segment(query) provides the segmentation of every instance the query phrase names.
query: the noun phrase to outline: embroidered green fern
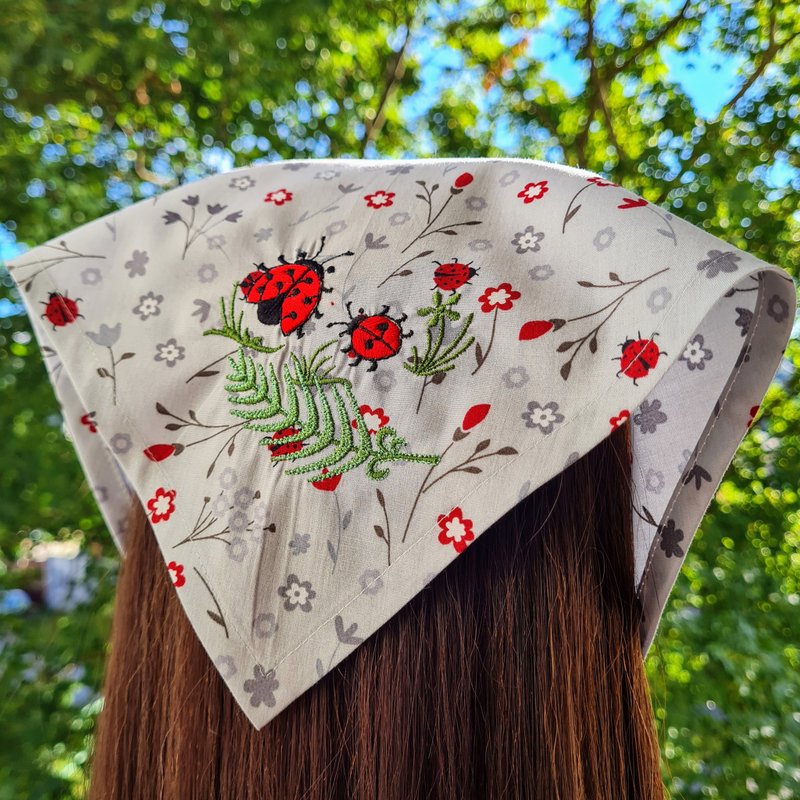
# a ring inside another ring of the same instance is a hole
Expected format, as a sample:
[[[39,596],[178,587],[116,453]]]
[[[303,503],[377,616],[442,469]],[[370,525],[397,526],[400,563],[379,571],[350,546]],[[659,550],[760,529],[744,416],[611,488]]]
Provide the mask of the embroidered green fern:
[[[273,452],[272,461],[313,460],[285,470],[290,475],[310,473],[309,482],[324,480],[364,465],[369,478],[376,480],[384,479],[390,472],[383,463],[402,461],[437,464],[441,456],[403,452],[409,443],[390,426],[381,427],[373,436],[367,428],[349,379],[331,376],[334,366],[325,363],[334,360],[323,352],[336,343],[335,339],[318,347],[309,358],[292,354],[278,372],[271,362],[265,368],[240,348],[236,356],[228,359],[232,371],[227,377],[226,388],[233,415],[247,420],[245,428],[270,435],[259,440],[262,445],[280,446],[281,452]],[[301,448],[283,447],[300,442]],[[278,438],[273,435],[288,430]]]
[[[255,351],[271,354],[283,348],[284,344],[272,347],[263,344],[262,336],[253,336],[247,328],[243,326],[244,311],[240,311],[236,319],[235,302],[237,295],[238,283],[234,283],[229,303],[229,308],[226,308],[224,296],[220,298],[220,308],[222,320],[221,328],[214,328],[203,331],[204,335],[220,335],[230,339],[245,347]]]

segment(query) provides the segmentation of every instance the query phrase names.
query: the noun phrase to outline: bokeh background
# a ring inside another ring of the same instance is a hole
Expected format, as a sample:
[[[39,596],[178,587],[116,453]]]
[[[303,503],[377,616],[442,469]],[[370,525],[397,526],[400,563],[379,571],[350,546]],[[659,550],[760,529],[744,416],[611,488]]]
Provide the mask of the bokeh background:
[[[746,251],[800,275],[800,18],[792,0],[586,2],[426,2],[358,0],[200,0],[152,3],[147,0],[0,0],[0,260],[112,210],[206,175],[261,160],[319,157],[523,156],[592,168]],[[665,782],[675,798],[780,799],[800,797],[800,424],[798,325],[776,379],[698,532],[647,660],[661,742]],[[62,426],[62,420],[26,317],[6,272],[0,269],[0,798],[83,798],[117,570],[116,553]]]

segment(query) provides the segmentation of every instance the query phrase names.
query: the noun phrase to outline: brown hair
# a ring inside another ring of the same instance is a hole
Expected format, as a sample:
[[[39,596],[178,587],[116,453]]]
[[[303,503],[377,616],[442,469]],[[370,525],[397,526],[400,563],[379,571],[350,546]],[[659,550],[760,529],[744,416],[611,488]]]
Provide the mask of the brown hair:
[[[626,424],[507,513],[370,638],[258,732],[244,716],[189,625],[167,573],[154,534],[138,505],[132,514],[128,552],[119,577],[110,656],[92,766],[92,800],[147,798],[191,800],[283,800],[524,798],[574,800],[664,800],[658,741],[638,636],[640,609],[634,592],[630,494],[629,432]]]

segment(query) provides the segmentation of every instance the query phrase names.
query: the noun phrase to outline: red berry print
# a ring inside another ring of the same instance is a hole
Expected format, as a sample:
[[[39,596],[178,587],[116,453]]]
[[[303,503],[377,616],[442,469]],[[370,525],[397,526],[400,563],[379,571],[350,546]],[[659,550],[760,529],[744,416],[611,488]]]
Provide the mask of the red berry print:
[[[540,337],[552,330],[554,326],[552,322],[548,320],[531,320],[522,325],[519,332],[519,341],[525,341],[532,340]]]
[[[177,491],[173,489],[167,490],[162,487],[159,487],[152,498],[147,501],[147,507],[150,517],[152,523],[157,523],[168,520],[175,510],[175,505],[174,501]]]
[[[312,485],[317,489],[324,491],[334,491],[337,487],[342,478],[342,474],[336,474],[336,475],[316,481],[312,482]],[[329,469],[325,466],[322,470],[323,474],[328,473]]]
[[[466,413],[461,426],[463,431],[467,431],[481,423],[487,416],[491,407],[491,404],[478,404],[471,407]]]
[[[158,443],[150,446],[144,449],[143,454],[150,460],[154,462],[162,461],[171,456],[179,454],[183,450],[183,446],[178,444]]]
[[[455,507],[446,515],[439,515],[438,520],[439,528],[438,541],[444,545],[452,544],[457,553],[463,552],[471,541],[475,539],[472,520],[464,518],[463,513],[460,507]]]
[[[618,209],[626,210],[636,208],[642,207],[647,205],[647,201],[641,198],[624,198],[623,203],[617,206]]]
[[[466,172],[459,175],[454,182],[454,187],[461,189],[471,184],[474,178],[472,174],[468,172]]]
[[[185,584],[186,580],[184,573],[184,566],[174,561],[170,561],[167,566],[174,586],[179,589],[181,587]]]

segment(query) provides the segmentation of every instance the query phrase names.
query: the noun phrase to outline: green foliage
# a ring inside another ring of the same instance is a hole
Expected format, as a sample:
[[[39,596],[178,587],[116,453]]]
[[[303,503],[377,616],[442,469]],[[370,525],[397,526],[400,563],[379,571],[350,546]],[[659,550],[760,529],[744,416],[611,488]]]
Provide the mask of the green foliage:
[[[752,253],[800,275],[800,222],[789,176],[800,167],[797,98],[800,93],[800,20],[792,4],[779,0],[591,3],[495,0],[480,3],[316,0],[179,0],[170,3],[0,0],[0,83],[4,114],[0,130],[1,221],[24,243],[36,244],[115,208],[225,167],[267,158],[357,155],[520,156],[551,159],[611,174],[617,182]],[[800,754],[800,654],[797,641],[797,607],[800,603],[799,344],[793,341],[784,366],[695,539],[647,661],[661,733],[665,778],[675,797],[782,798],[798,794]],[[0,588],[32,584],[26,561],[32,541],[77,539],[99,569],[115,554],[69,442],[38,351],[6,274],[0,287],[0,411],[3,465],[0,486]],[[57,676],[66,663],[85,665],[84,683],[98,690],[112,583],[109,579],[86,608],[64,615],[35,611],[2,624],[18,637],[0,656],[0,799],[82,797],[81,774],[97,708],[69,706],[70,682]],[[740,79],[714,118],[700,116],[666,61],[700,62],[701,51],[740,59]],[[555,59],[577,66],[579,89],[557,80]],[[28,653],[39,653],[46,662],[38,677],[22,680]],[[250,332],[239,329],[240,345],[254,348]]]

